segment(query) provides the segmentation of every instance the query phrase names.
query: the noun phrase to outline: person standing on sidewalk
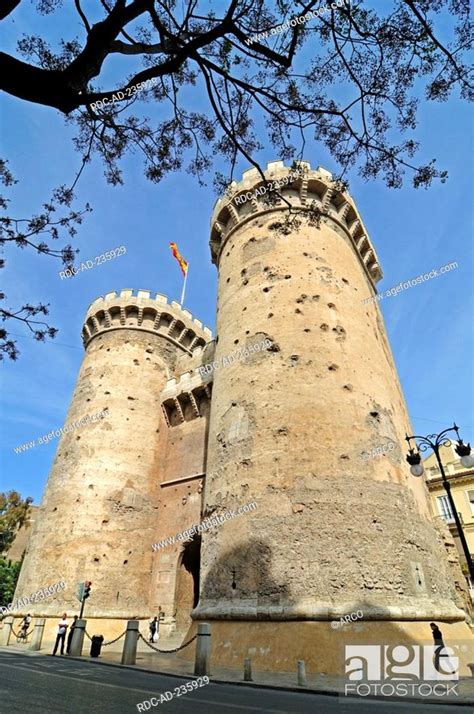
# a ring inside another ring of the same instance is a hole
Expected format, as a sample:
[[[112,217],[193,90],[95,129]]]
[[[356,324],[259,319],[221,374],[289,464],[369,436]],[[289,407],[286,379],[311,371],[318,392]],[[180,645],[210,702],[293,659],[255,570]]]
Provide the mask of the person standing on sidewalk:
[[[61,620],[58,624],[58,628],[57,635],[52,655],[56,655],[59,643],[61,644],[61,655],[64,655],[64,647],[65,637],[68,625],[66,617],[66,613],[64,613]]]
[[[450,668],[453,666],[450,661],[448,654],[441,653],[446,649],[441,631],[436,624],[432,622],[430,625],[434,642],[434,666],[436,670],[443,675],[452,674],[456,674],[456,670],[445,671],[440,666],[440,658],[442,657],[446,658],[446,666]]]
[[[74,631],[78,617],[79,616],[75,615],[69,631],[67,641],[66,654],[69,655]]]
[[[149,642],[153,643],[154,642],[154,638],[158,625],[158,621],[156,615],[153,620],[149,622],[149,632],[150,630]]]
[[[159,634],[159,630],[161,621],[164,619],[164,613],[162,610],[161,606],[160,605],[158,609],[157,626],[157,635],[156,639],[159,639],[160,635]]]

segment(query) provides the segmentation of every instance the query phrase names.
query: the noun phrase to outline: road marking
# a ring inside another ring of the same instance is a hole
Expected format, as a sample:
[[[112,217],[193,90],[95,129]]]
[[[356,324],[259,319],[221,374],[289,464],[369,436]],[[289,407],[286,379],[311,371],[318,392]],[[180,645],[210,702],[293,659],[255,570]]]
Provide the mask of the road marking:
[[[30,667],[26,665],[14,665],[6,662],[3,666],[8,667],[30,671],[39,675],[46,676],[53,676],[64,679],[70,680],[72,678],[52,671],[43,672],[36,668]],[[134,688],[121,686],[120,684],[114,685],[102,682],[97,682],[93,680],[88,680],[88,684],[97,684],[98,686],[102,686],[117,689],[126,689],[130,691],[138,692],[141,694],[148,693],[150,690],[142,690]]]
[[[253,707],[255,706],[233,704],[229,703],[225,703],[218,701],[201,698],[193,700],[183,700],[179,698],[180,703],[182,701],[188,702],[194,704],[197,702],[202,703],[207,703],[216,706],[245,710],[246,711],[250,711],[267,712],[273,714],[291,714],[290,710],[282,709],[274,709],[262,708],[262,706]]]
[[[197,702],[210,704],[217,706],[248,711],[252,711],[267,712],[271,714],[291,714],[287,709],[271,709],[246,705],[242,705],[227,703],[222,703],[218,701],[205,699],[200,697],[196,699],[180,699],[180,701],[186,701],[193,705]],[[120,686],[120,684],[111,684],[92,680],[88,680],[88,684],[95,684],[99,686],[115,689],[125,689],[131,692],[137,692],[142,695],[146,693],[149,695],[150,689],[142,690],[126,686]],[[3,666],[32,671],[37,674],[45,676],[51,675],[59,678],[71,680],[71,678],[51,671],[46,672],[42,672],[35,668],[29,667],[26,665],[16,665],[5,663]],[[174,675],[163,675],[172,677]],[[81,680],[82,683],[87,680]],[[162,690],[166,692],[171,690]],[[153,694],[150,696],[157,696]]]
[[[90,673],[89,672],[82,670],[75,669],[71,668],[72,669],[64,668],[59,668],[55,670],[59,672],[69,673],[80,676],[86,676]]]

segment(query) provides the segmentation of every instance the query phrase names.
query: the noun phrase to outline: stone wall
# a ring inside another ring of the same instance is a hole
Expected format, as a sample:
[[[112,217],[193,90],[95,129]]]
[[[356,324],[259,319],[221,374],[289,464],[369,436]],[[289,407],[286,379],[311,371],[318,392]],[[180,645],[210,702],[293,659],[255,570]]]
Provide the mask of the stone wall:
[[[29,607],[33,615],[55,615],[60,611],[78,609],[75,593],[78,582],[92,580],[92,595],[87,604],[88,616],[125,618],[148,616],[156,599],[152,590],[153,542],[162,535],[159,518],[164,510],[160,489],[169,431],[162,410],[162,392],[174,372],[179,357],[201,351],[211,336],[210,331],[175,304],[168,305],[165,298],[155,299],[145,290],[134,296],[130,290],[95,300],[88,312],[83,333],[86,351],[66,421],[70,424],[84,416],[108,410],[105,418],[66,433],[61,437],[35,528],[32,535],[17,588],[16,597],[33,592],[42,587],[63,580],[68,585],[63,594]],[[200,434],[201,456],[195,464],[202,469],[204,435]]]
[[[307,176],[281,192],[291,204],[306,208],[313,202],[323,214],[319,226],[303,218],[298,230],[282,231],[286,203],[269,206],[261,199],[236,207],[221,199],[214,210],[210,244],[219,272],[216,359],[268,337],[272,346],[234,362],[214,375],[205,495],[205,514],[219,513],[256,499],[259,510],[233,520],[220,532],[203,535],[201,596],[196,618],[267,619],[324,619],[356,610],[362,601],[369,618],[417,619],[430,616],[461,620],[464,614],[453,604],[454,588],[431,520],[426,489],[422,481],[411,477],[404,459],[404,435],[411,428],[378,304],[362,302],[373,293],[380,271],[375,254],[351,198],[333,189],[327,172],[309,170]],[[251,170],[234,190],[254,188],[260,180]],[[382,458],[364,459],[372,450],[383,443],[394,447]],[[269,167],[268,178],[280,179],[287,171],[277,162]],[[237,571],[233,589],[231,569]]]

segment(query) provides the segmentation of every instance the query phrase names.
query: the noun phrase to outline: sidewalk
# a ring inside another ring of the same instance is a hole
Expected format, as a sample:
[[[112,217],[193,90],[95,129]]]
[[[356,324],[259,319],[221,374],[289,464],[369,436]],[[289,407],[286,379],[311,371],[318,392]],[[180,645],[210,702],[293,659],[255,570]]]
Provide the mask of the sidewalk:
[[[274,672],[252,671],[253,682],[243,682],[243,670],[216,666],[212,666],[210,675],[212,682],[246,686],[312,692],[316,694],[344,697],[344,685],[348,682],[345,678],[335,675],[307,674],[307,687],[298,687],[296,672]],[[100,665],[125,667],[142,671],[181,677],[188,679],[194,677],[194,662],[180,658],[175,654],[159,654],[151,651],[143,642],[139,640],[136,661],[136,665],[120,665],[121,651],[120,642],[103,649],[99,659],[90,659],[88,642],[84,646],[84,654],[81,660]],[[474,677],[460,677],[457,688],[458,696],[407,696],[399,697],[379,696],[355,697],[359,699],[374,699],[386,701],[409,702],[464,706],[474,706]],[[3,646],[0,651],[17,652],[34,656],[43,656],[48,654],[49,650],[44,649],[39,652],[30,652],[19,646],[12,645],[7,648]],[[178,646],[179,642],[168,639],[155,642],[156,647],[168,649]]]

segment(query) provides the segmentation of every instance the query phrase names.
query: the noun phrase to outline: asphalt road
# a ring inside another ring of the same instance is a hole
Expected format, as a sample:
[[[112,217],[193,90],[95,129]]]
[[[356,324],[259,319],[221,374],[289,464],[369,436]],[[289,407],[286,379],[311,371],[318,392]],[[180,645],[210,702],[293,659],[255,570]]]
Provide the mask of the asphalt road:
[[[137,704],[183,685],[187,679],[103,665],[97,662],[69,660],[65,657],[32,656],[0,652],[0,714],[43,714],[122,714],[138,712]],[[436,714],[472,713],[470,707],[406,703],[377,702],[339,697],[212,683],[147,709],[151,714],[161,711],[165,714],[239,714],[246,712],[258,712],[272,714],[374,714],[378,712],[389,714]]]

